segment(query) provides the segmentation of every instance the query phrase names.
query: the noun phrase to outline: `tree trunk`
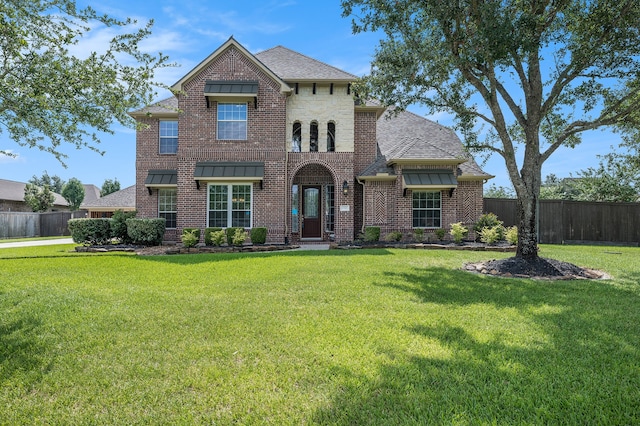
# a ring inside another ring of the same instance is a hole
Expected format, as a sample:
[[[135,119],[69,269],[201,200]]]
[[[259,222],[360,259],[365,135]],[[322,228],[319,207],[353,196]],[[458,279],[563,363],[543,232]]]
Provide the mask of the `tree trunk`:
[[[520,195],[518,199],[518,242],[517,246],[516,257],[522,258],[528,260],[534,260],[538,258],[537,214],[537,210],[538,198],[537,194],[528,193],[524,196]]]

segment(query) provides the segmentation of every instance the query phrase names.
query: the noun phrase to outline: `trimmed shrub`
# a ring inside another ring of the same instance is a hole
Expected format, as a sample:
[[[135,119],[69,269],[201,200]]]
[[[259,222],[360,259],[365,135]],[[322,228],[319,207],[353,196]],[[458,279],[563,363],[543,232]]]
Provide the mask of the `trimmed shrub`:
[[[439,241],[443,241],[446,233],[446,230],[443,228],[439,228],[435,230],[434,233]]]
[[[126,220],[128,236],[129,236],[134,244],[152,246],[161,244],[165,232],[166,224],[166,220],[163,218],[157,218],[145,219],[131,218]]]
[[[480,241],[486,244],[495,244],[499,239],[499,226],[492,227],[485,227],[480,230]]]
[[[401,232],[397,231],[393,231],[385,235],[385,241],[391,242],[394,241],[398,242],[399,241],[402,239],[403,235]]]
[[[182,244],[183,242],[184,247],[188,248],[195,247],[199,240],[200,234],[200,230],[196,228],[184,228],[182,232],[181,238]]]
[[[371,226],[367,226],[366,228],[365,226],[364,241],[367,242],[374,242],[379,241],[380,235],[380,227]]]
[[[130,218],[134,218],[138,212],[134,211],[129,211],[125,212],[121,210],[116,210],[113,215],[111,219],[110,225],[111,229],[111,234],[112,238],[118,239],[120,243],[125,244],[131,243],[131,239],[128,235],[127,230],[126,220]]]
[[[512,245],[516,245],[518,242],[518,229],[515,225],[511,227],[507,228],[505,233],[505,237],[506,241]]]
[[[196,237],[198,241],[199,241],[201,233],[199,228],[183,228],[182,233],[183,236],[186,232],[193,233]]]
[[[485,228],[502,227],[503,221],[499,220],[496,214],[492,213],[487,213],[480,216],[479,220],[475,223],[473,229],[476,236],[476,240],[480,240],[481,231]],[[499,239],[500,240],[504,239],[504,228],[498,229]]]
[[[224,242],[224,238],[225,234],[222,228],[218,227],[207,227],[209,228],[205,228],[205,230],[204,241],[207,246],[215,245],[219,246],[220,245]],[[223,234],[223,241],[216,245],[212,239],[212,234],[213,232],[217,232],[219,231],[223,231],[222,236]]]
[[[415,241],[420,242],[424,241],[425,233],[424,234],[424,229],[420,228],[416,228],[418,229],[414,229],[413,233],[413,237]]]
[[[235,235],[237,230],[240,229],[244,232],[244,228],[236,227],[230,227],[225,229],[227,241],[227,244],[230,246],[234,245],[233,243],[233,239]]]
[[[468,228],[465,227],[462,223],[463,222],[459,222],[451,225],[450,234],[453,238],[455,243],[460,244],[465,236],[468,234]]]
[[[75,243],[87,245],[101,245],[109,243],[111,239],[111,220],[106,218],[80,218],[76,219],[70,219],[68,222],[68,228],[72,238]]]
[[[250,232],[250,238],[252,243],[255,244],[263,244],[266,242],[267,232],[267,228],[265,227],[255,227],[257,228],[252,228]]]
[[[219,247],[223,245],[226,240],[226,234],[224,230],[222,229],[218,229],[220,230],[213,230],[209,232],[209,240],[210,244],[207,245],[213,245]],[[211,228],[214,229],[216,228]]]
[[[235,228],[235,231],[232,238],[232,245],[237,246],[242,246],[247,238],[247,234],[244,228]]]

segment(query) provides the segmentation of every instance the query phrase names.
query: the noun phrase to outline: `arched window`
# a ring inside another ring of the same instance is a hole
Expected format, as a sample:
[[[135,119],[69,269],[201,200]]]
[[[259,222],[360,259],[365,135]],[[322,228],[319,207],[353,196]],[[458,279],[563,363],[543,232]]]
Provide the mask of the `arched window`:
[[[312,121],[310,125],[310,152],[317,152],[318,150],[318,124],[316,121]]]
[[[301,150],[301,123],[299,122],[295,122],[293,123],[292,134],[292,152],[300,152]]]
[[[335,150],[335,123],[330,121],[327,125],[327,152],[334,152]]]

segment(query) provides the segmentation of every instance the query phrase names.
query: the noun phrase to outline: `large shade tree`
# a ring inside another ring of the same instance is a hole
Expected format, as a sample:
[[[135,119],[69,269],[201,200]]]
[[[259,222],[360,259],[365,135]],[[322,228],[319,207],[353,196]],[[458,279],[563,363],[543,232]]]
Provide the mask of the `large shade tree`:
[[[383,37],[374,54],[371,73],[356,87],[360,96],[371,96],[401,109],[413,104],[423,104],[432,111],[447,111],[455,115],[455,124],[470,151],[494,153],[502,156],[518,198],[519,232],[516,257],[529,261],[538,261],[536,207],[540,190],[542,165],[560,146],[577,147],[584,132],[608,126],[632,135],[640,124],[640,1],[630,0],[342,0],[344,16],[353,16],[353,32],[378,31]]]
[[[132,109],[151,103],[156,94],[155,89],[164,86],[154,82],[154,74],[159,68],[167,66],[167,57],[161,54],[147,54],[139,46],[150,34],[152,21],[142,26],[130,19],[121,20],[97,13],[91,8],[77,9],[75,0],[3,0],[0,4],[0,132],[5,133],[20,146],[35,148],[51,153],[63,164],[66,156],[60,144],[67,143],[76,148],[89,148],[98,152],[99,132],[113,133],[112,124],[135,126],[135,121],[126,113]],[[113,37],[104,47],[92,46],[95,51],[78,52],[75,56],[70,49],[80,50],[79,45],[87,46],[86,38],[94,31],[107,29]],[[8,150],[0,154],[11,155]]]

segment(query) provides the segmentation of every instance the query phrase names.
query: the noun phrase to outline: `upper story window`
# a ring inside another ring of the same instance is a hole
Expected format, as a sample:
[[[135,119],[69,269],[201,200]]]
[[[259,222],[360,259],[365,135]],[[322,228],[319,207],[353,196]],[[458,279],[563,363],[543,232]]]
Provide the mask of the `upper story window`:
[[[334,152],[335,150],[335,123],[330,121],[327,125],[327,152]]]
[[[310,125],[310,152],[317,152],[318,150],[318,124],[316,121],[312,121]]]
[[[292,152],[301,152],[301,132],[302,126],[300,122],[295,122],[294,124],[293,122],[292,135]]]
[[[178,120],[163,120],[159,122],[159,154],[176,154],[178,145]]]
[[[247,140],[247,104],[245,103],[238,104],[232,103],[218,103],[217,120],[217,140]]]

